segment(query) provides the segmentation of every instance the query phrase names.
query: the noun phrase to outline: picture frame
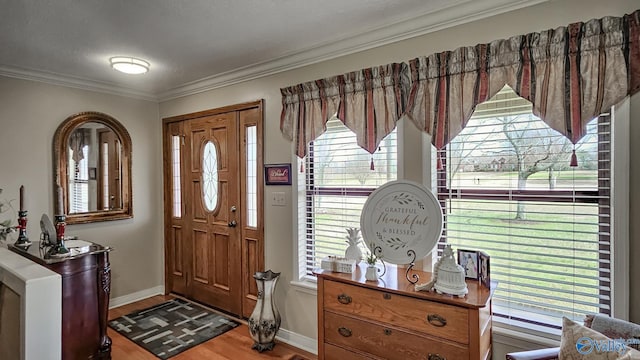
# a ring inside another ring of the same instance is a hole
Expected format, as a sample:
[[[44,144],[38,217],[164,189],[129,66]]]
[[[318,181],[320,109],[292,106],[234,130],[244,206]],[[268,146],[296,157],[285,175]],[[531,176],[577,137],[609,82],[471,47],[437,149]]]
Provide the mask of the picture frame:
[[[96,180],[97,178],[97,168],[95,167],[89,167],[88,170],[88,176],[89,180]]]
[[[285,164],[268,164],[264,165],[265,175],[265,185],[291,185],[291,163]]]
[[[478,254],[479,263],[478,278],[482,285],[490,289],[490,257],[487,253],[480,251]]]
[[[479,252],[474,250],[458,249],[457,254],[458,263],[464,268],[465,272],[465,278],[477,280],[479,279],[479,266],[478,258]]]

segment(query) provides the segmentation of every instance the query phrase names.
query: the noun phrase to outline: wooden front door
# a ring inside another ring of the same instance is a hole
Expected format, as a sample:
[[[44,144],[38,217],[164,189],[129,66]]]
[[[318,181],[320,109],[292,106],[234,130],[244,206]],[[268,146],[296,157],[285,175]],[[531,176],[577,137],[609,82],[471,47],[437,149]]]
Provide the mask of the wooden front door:
[[[256,201],[263,191],[256,192],[258,167],[263,165],[257,159],[257,146],[248,144],[261,122],[261,101],[256,112],[256,106],[247,108],[225,108],[165,119],[165,216],[166,284],[167,290],[240,316],[247,316],[249,308],[254,304],[257,290],[251,275],[263,267],[262,226],[262,213],[257,216]]]
[[[186,219],[189,224],[193,252],[192,257],[191,296],[195,299],[236,314],[241,312],[241,281],[239,269],[241,255],[237,224],[237,213],[239,194],[238,154],[235,148],[237,137],[235,113],[224,113],[186,122],[185,127],[187,156],[186,161],[188,168],[185,174],[187,186],[187,200]]]

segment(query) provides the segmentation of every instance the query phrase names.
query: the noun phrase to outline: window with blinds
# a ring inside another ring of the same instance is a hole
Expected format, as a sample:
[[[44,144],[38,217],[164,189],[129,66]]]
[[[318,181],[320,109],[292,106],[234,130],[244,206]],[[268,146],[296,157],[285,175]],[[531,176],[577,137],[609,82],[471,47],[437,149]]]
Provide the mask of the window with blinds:
[[[69,213],[80,213],[89,211],[89,187],[88,164],[89,146],[84,145],[81,150],[83,154],[82,159],[77,162],[73,159],[72,151],[69,151],[69,156],[68,160],[70,177],[68,186],[71,197],[69,201]]]
[[[309,145],[308,154],[302,166],[304,173],[298,177],[298,197],[305,200],[298,201],[299,227],[299,262],[301,279],[311,275],[314,268],[320,267],[320,261],[328,255],[343,256],[346,248],[346,227],[360,227],[360,214],[368,195],[381,185],[397,178],[397,135],[395,130],[382,141],[377,151],[372,155],[358,146],[355,134],[351,131],[338,119],[334,117],[327,122],[327,131]],[[363,253],[366,246],[361,243]]]
[[[443,150],[439,152],[441,168],[436,170],[435,183],[445,218],[445,225],[439,249],[445,242],[452,244],[454,248],[484,251],[490,255],[490,277],[499,282],[493,301],[494,316],[560,329],[561,315],[581,322],[586,313],[611,313],[610,213],[611,152],[609,115],[604,115],[589,122],[587,135],[575,146],[531,113],[531,103],[519,97],[507,86],[492,99],[478,106],[465,129]],[[573,150],[577,159],[577,167],[570,167]]]

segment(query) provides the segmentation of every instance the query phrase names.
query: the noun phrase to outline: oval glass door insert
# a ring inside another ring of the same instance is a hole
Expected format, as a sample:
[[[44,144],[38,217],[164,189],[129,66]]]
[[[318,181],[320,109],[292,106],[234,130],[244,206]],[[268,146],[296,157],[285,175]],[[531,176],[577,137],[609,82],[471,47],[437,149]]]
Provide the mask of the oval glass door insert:
[[[217,207],[218,199],[218,163],[216,146],[212,141],[208,141],[204,146],[202,163],[203,197],[205,207],[208,211],[212,211]]]

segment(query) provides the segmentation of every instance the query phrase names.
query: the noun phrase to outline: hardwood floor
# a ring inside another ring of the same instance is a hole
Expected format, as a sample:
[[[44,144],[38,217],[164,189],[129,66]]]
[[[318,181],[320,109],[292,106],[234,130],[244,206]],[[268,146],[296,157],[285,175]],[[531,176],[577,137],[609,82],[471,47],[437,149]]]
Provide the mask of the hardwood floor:
[[[246,321],[238,320],[243,324],[236,328],[212,339],[202,344],[196,346],[171,358],[173,360],[194,360],[211,359],[222,360],[227,359],[231,360],[276,359],[299,360],[317,360],[317,356],[293,347],[279,341],[273,350],[260,353],[251,349],[253,342],[250,336]],[[155,356],[112,329],[108,327],[108,334],[112,340],[112,360],[156,360]],[[169,295],[165,296],[157,296],[109,310],[109,315],[110,320],[132,312],[152,306],[174,298],[174,296]]]

